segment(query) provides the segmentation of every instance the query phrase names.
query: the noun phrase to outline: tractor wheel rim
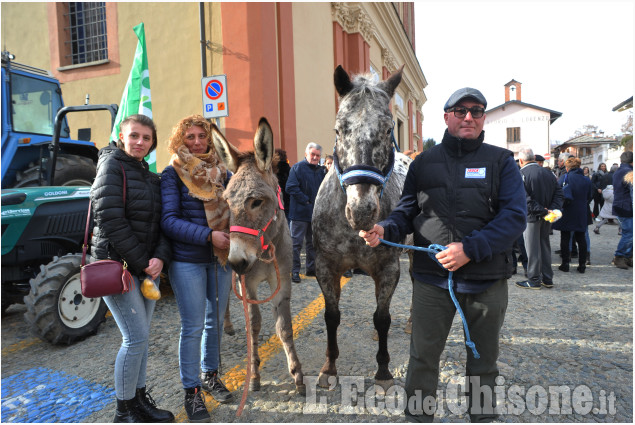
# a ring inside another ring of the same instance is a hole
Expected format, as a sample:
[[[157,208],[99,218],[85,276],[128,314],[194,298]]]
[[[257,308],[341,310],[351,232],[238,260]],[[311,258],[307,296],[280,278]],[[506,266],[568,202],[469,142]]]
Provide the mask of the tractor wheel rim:
[[[78,273],[67,280],[60,292],[58,303],[58,309],[60,318],[63,324],[68,327],[74,329],[80,328],[88,324],[95,316],[99,308],[101,300],[100,298],[92,298],[84,297],[81,292],[81,287],[80,274]]]

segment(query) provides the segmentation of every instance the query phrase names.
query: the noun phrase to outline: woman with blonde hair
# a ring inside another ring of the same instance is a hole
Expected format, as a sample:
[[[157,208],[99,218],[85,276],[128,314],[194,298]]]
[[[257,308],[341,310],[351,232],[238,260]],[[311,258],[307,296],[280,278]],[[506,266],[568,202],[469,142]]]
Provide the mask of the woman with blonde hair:
[[[190,422],[210,422],[210,416],[201,393],[201,387],[207,391],[220,403],[228,403],[234,398],[218,377],[218,370],[220,363],[221,321],[225,314],[231,283],[231,270],[226,264],[229,247],[229,207],[222,195],[225,186],[231,174],[226,168],[215,151],[212,141],[212,131],[210,123],[200,115],[192,115],[182,119],[174,128],[169,141],[168,150],[172,155],[169,165],[162,172],[161,184],[163,207],[161,226],[164,232],[172,241],[173,261],[169,269],[169,278],[178,304],[181,320],[179,351],[180,375],[185,392],[184,407]]]
[[[560,271],[568,272],[571,256],[570,247],[571,233],[573,232],[574,238],[578,245],[579,263],[577,270],[581,273],[585,273],[587,254],[588,251],[586,237],[589,215],[588,205],[593,196],[591,181],[585,176],[580,168],[581,160],[576,157],[570,157],[565,161],[566,173],[559,177],[558,183],[563,187],[565,197],[562,218],[553,224],[553,229],[561,231],[561,239],[560,243],[562,259],[562,263],[559,267]],[[565,184],[569,186],[572,199],[567,199],[567,194],[568,190],[564,188]]]

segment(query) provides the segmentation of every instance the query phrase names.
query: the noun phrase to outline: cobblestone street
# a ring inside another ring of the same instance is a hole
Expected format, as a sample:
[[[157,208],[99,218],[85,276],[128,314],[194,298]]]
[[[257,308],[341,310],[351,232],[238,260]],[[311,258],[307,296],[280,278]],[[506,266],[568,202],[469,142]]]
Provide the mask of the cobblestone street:
[[[554,289],[528,290],[519,288],[513,283],[522,279],[522,272],[509,279],[509,305],[503,329],[499,361],[503,422],[633,422],[633,271],[618,269],[610,264],[618,240],[617,226],[605,225],[600,235],[590,233],[592,264],[585,273],[559,271],[560,257],[554,253],[552,257],[554,272]],[[337,364],[340,381],[332,390],[316,389],[314,383],[325,357],[326,339],[321,292],[315,278],[302,277],[302,282],[293,286],[292,307],[296,344],[308,387],[308,397],[298,395],[287,369],[285,355],[274,333],[270,305],[262,305],[263,327],[260,339],[262,386],[259,392],[250,392],[242,416],[235,417],[242,391],[246,358],[244,319],[241,303],[231,293],[230,308],[236,335],[223,335],[222,358],[224,380],[234,395],[235,403],[220,405],[206,396],[213,422],[405,422],[399,406],[409,355],[409,335],[403,331],[408,319],[412,286],[408,276],[408,256],[401,257],[402,275],[391,305],[392,322],[389,337],[390,366],[397,386],[383,398],[372,395],[377,345],[373,338],[374,287],[369,277],[355,274],[351,279],[344,279],[340,306],[342,314],[339,332],[340,356]],[[110,315],[95,335],[71,346],[54,347],[25,332],[24,305],[13,305],[2,319],[2,422],[111,422],[115,410],[113,372],[115,358],[122,337]],[[186,422],[178,364],[179,316],[174,298],[167,285],[162,285],[164,296],[157,304],[152,327],[148,371],[148,386],[159,407],[171,410],[179,422]],[[466,354],[461,321],[457,315],[440,364],[440,391],[444,396],[435,420],[443,422],[469,422],[456,388],[463,383]],[[560,233],[551,236],[552,250],[558,249]],[[549,396],[555,387],[561,388],[561,398]],[[270,294],[267,286],[261,284],[261,299]]]

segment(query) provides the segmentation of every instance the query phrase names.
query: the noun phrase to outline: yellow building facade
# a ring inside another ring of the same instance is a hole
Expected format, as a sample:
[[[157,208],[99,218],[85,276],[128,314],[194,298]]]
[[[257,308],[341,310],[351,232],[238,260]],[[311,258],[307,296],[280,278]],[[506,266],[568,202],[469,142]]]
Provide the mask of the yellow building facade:
[[[333,84],[333,70],[340,64],[351,73],[370,72],[383,80],[404,64],[404,77],[392,104],[396,136],[402,150],[421,150],[422,105],[426,100],[424,92],[427,83],[414,52],[414,3],[350,3],[346,2],[296,3],[202,3],[145,3],[102,3],[101,12],[107,45],[107,58],[72,64],[69,44],[69,16],[73,17],[73,3],[5,3],[1,5],[2,49],[14,54],[17,62],[48,70],[61,82],[65,106],[84,104],[88,95],[90,104],[119,104],[132,64],[138,39],[131,28],[143,21],[145,27],[153,116],[158,128],[157,170],[161,171],[168,163],[167,142],[173,126],[184,116],[203,113],[201,45],[205,46],[205,65],[208,75],[226,74],[229,117],[220,118],[220,127],[230,142],[244,150],[251,149],[253,135],[260,117],[267,117],[274,131],[275,145],[287,150],[290,163],[302,160],[306,143],[316,142],[322,145],[326,154],[333,150],[334,124],[338,100]],[[68,114],[71,137],[77,138],[77,129],[90,126],[95,144],[103,148],[108,142],[110,121],[107,112]]]

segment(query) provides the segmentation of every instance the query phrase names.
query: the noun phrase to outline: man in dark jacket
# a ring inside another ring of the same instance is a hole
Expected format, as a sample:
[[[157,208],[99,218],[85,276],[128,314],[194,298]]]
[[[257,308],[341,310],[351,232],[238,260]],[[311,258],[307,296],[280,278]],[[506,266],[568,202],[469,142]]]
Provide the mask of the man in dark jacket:
[[[572,156],[572,154],[568,152],[563,152],[559,154],[557,161],[557,165],[555,166],[553,171],[556,177],[557,178],[558,178],[562,175],[566,174],[566,169],[565,165],[564,165],[567,159]]]
[[[614,263],[617,268],[627,269],[632,266],[632,247],[633,225],[633,212],[632,183],[625,182],[624,178],[626,174],[633,171],[633,151],[624,151],[620,157],[621,165],[613,175],[614,197],[612,213],[618,217],[622,230],[622,234],[615,253]]]
[[[308,143],[305,152],[305,160],[296,163],[291,169],[286,186],[286,191],[290,197],[289,217],[291,221],[291,234],[293,242],[293,254],[292,281],[298,284],[301,280],[299,275],[301,264],[300,254],[304,240],[306,244],[306,276],[315,276],[315,251],[313,247],[311,223],[314,205],[318,190],[325,176],[323,168],[319,164],[322,150],[321,146],[315,143]]]
[[[522,288],[533,289],[540,289],[542,285],[548,288],[553,288],[553,272],[551,266],[551,251],[549,235],[552,224],[543,218],[554,210],[561,210],[563,202],[563,195],[562,190],[553,174],[548,170],[540,166],[536,161],[532,149],[524,148],[519,151],[518,157],[521,167],[520,172],[522,176],[526,193],[527,209],[527,226],[523,234],[528,259],[527,280],[517,282],[516,285]]]
[[[289,212],[290,204],[290,197],[286,190],[286,184],[289,176],[290,170],[290,166],[288,160],[286,151],[279,148],[275,150],[279,157],[279,160],[277,168],[278,169],[276,174],[280,188],[281,188],[285,214],[288,224],[290,224]]]
[[[451,95],[444,107],[444,117],[447,127],[441,143],[419,154],[409,167],[399,204],[387,219],[360,233],[370,247],[378,246],[380,237],[397,243],[409,233],[414,233],[415,245],[426,247],[433,243],[447,246],[435,256],[441,266],[425,252],[415,251],[413,264],[412,329],[409,365],[406,380],[407,407],[406,418],[411,421],[431,421],[434,417],[439,362],[457,309],[451,294],[455,290],[458,305],[466,315],[468,331],[478,339],[474,342],[480,358],[471,350],[467,350],[466,377],[468,381],[468,411],[472,422],[490,421],[497,416],[494,410],[496,403],[493,399],[495,380],[498,376],[499,333],[503,323],[508,301],[507,279],[512,275],[512,245],[525,229],[527,211],[522,180],[511,151],[483,143],[486,101],[481,92],[472,88],[462,88]],[[451,271],[453,284],[449,285]]]

